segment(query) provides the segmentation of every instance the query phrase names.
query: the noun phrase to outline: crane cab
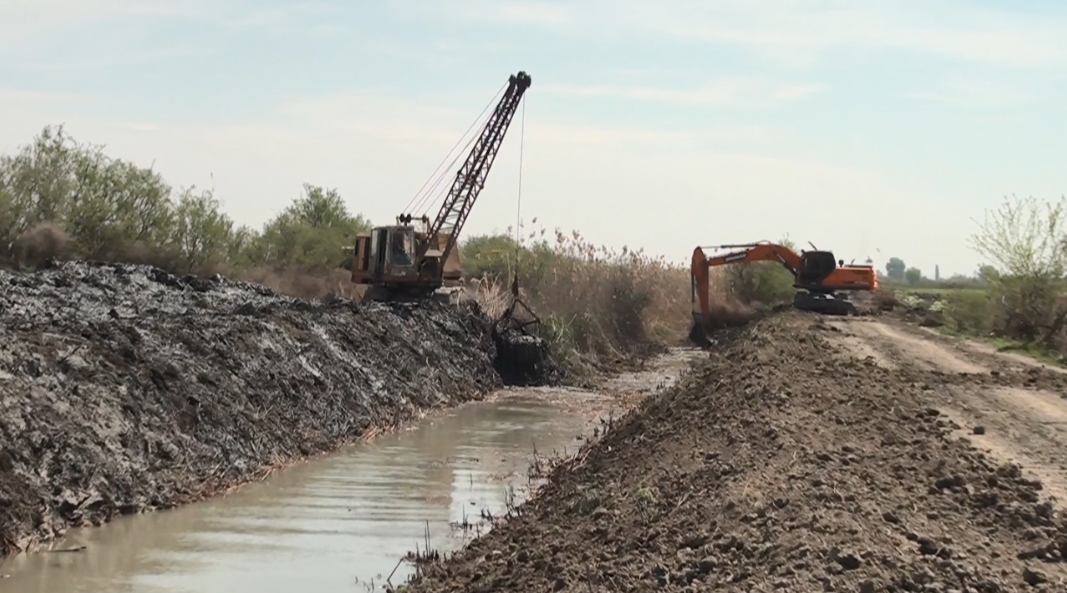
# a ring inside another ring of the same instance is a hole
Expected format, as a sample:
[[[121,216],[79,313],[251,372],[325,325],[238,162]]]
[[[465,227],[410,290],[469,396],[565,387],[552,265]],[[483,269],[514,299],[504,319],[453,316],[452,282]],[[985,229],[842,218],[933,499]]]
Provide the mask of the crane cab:
[[[424,231],[405,223],[395,225],[375,227],[371,231],[357,235],[354,246],[351,270],[351,279],[354,284],[368,286],[363,299],[383,301],[407,298],[419,298],[446,286],[457,286],[461,280],[460,249],[455,245],[442,266],[443,246],[450,241],[450,235],[444,233],[431,237]]]
[[[377,226],[368,233],[362,233],[356,237],[352,270],[352,281],[358,284],[404,284],[414,282],[418,277],[416,233],[414,227],[409,225]]]

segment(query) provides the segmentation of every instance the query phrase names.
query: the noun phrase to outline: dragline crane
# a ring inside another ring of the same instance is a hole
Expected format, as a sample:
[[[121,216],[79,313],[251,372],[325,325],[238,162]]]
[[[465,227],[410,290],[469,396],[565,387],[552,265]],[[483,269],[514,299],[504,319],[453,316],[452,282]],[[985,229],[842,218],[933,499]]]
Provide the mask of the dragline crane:
[[[531,84],[531,78],[525,71],[510,76],[503,94],[484,124],[433,220],[426,216],[416,217],[409,213],[398,215],[396,225],[375,227],[369,232],[357,236],[352,267],[352,282],[368,286],[364,300],[380,300],[419,299],[429,296],[444,285],[445,280],[459,280],[457,243],[460,232],[485,182],[511,122],[527,89]],[[412,225],[413,220],[422,223],[419,229]]]

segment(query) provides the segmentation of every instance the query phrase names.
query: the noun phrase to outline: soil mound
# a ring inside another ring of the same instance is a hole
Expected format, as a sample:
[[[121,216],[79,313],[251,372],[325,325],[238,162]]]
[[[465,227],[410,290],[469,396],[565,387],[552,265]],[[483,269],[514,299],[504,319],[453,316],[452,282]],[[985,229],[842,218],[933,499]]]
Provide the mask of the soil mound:
[[[32,274],[0,273],[0,555],[46,540],[68,527],[101,523],[116,515],[173,506],[260,476],[279,463],[332,449],[344,441],[414,418],[426,410],[477,398],[503,385],[496,367],[497,349],[491,323],[473,303],[405,305],[362,304],[349,301],[309,302],[284,297],[258,285],[213,278],[176,277],[153,267],[67,262]]]
[[[780,307],[776,308],[758,307],[734,301],[711,304],[708,314],[699,320],[695,320],[689,334],[689,341],[697,345],[706,348],[713,346],[719,346],[733,338],[737,334],[737,330],[769,315],[780,312],[787,309]]]
[[[676,387],[647,401],[602,438],[555,471],[545,488],[512,519],[445,562],[429,566],[409,592],[482,591],[832,591],[874,593],[897,591],[983,592],[1062,591],[1067,578],[1067,525],[1043,496],[1040,483],[1025,479],[1017,466],[1001,466],[950,434],[954,425],[929,405],[924,377],[881,368],[874,361],[842,356],[823,335],[828,327],[811,314],[788,312],[761,320],[744,329]]]

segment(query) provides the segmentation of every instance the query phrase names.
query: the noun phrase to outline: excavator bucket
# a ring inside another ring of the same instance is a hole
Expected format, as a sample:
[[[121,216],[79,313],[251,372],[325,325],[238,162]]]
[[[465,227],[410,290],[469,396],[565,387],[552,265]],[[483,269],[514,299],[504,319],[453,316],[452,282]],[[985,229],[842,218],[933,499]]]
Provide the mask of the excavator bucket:
[[[711,307],[707,315],[693,311],[693,324],[687,338],[698,347],[707,348],[713,343],[712,335],[721,330],[741,327],[764,315],[761,311],[740,305],[732,307],[719,305]]]
[[[688,336],[690,342],[701,348],[706,348],[710,345],[710,341],[706,332],[701,322],[694,318],[692,326]]]

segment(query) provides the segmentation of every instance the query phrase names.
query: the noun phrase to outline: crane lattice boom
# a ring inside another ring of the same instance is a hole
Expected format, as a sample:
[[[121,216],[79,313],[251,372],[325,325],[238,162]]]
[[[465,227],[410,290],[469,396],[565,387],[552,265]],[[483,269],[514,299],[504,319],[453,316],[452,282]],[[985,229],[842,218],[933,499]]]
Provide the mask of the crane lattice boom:
[[[455,245],[459,234],[477,197],[483,188],[490,169],[495,159],[507,130],[516,112],[524,94],[531,84],[531,78],[526,72],[521,71],[509,78],[509,85],[500,101],[484,125],[480,136],[463,164],[457,173],[451,188],[430,228],[429,236],[440,236],[445,232],[449,238],[441,257],[441,261],[446,261]]]

